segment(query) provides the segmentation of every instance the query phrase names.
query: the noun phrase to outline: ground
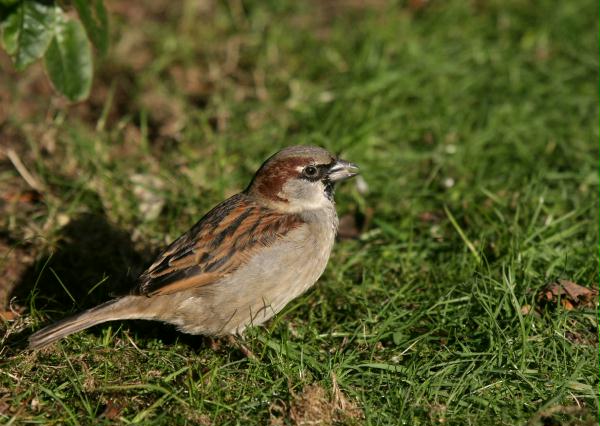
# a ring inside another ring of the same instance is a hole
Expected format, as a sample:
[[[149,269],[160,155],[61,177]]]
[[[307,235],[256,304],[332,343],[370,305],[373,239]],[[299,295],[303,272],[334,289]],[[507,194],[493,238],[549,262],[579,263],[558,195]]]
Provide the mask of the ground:
[[[18,75],[5,56],[0,55],[0,293],[2,312],[0,363],[0,420],[16,424],[174,424],[313,425],[317,424],[598,425],[598,289],[599,258],[598,3],[593,1],[382,1],[156,1],[109,1],[112,45],[106,57],[96,57],[94,86],[89,100],[73,106],[53,94],[39,65]],[[214,204],[244,188],[260,163],[277,149],[294,144],[319,144],[361,165],[362,179],[340,186],[335,197],[344,228],[325,273],[313,290],[296,300],[264,328],[252,329],[243,342],[254,358],[227,341],[178,334],[173,328],[146,322],[119,322],[90,329],[35,353],[22,350],[28,333],[68,314],[93,305],[128,287],[161,247],[187,229]]]

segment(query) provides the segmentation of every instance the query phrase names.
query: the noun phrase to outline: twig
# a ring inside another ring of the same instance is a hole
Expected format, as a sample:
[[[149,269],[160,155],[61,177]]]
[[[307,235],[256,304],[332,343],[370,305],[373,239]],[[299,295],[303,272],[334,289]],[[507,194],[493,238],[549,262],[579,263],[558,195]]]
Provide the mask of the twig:
[[[20,175],[26,182],[29,186],[38,192],[43,192],[43,186],[27,169],[16,152],[12,149],[7,149],[6,154],[9,159],[17,171]]]

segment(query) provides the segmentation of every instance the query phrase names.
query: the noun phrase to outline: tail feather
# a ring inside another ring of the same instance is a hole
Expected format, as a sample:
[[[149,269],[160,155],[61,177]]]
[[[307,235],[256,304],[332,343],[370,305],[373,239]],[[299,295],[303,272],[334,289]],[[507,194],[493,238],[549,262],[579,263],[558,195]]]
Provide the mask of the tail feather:
[[[114,320],[129,319],[139,317],[139,315],[132,315],[131,310],[127,309],[126,297],[124,298],[112,300],[90,309],[59,321],[44,328],[31,335],[28,340],[29,342],[28,349],[38,349],[69,335],[101,323]]]

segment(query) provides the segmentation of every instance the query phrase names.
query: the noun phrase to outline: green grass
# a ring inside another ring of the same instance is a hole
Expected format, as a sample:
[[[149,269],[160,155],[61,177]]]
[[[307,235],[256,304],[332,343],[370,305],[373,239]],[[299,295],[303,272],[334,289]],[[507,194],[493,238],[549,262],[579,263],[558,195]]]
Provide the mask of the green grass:
[[[91,101],[67,108],[51,101],[37,70],[20,77],[1,71],[3,87],[10,92],[0,133],[43,187],[41,201],[27,202],[8,195],[0,203],[1,236],[0,271],[12,285],[23,316],[3,325],[0,378],[0,420],[10,424],[309,424],[311,412],[322,411],[321,424],[592,425],[598,422],[598,303],[567,310],[561,304],[541,303],[538,295],[547,284],[563,278],[597,289],[599,269],[598,82],[598,3],[594,2],[456,1],[430,2],[416,11],[405,2],[350,2],[232,1],[201,9],[194,2],[112,2],[113,45],[108,57],[99,61]],[[295,144],[320,144],[359,164],[370,192],[359,192],[352,182],[338,188],[338,213],[370,218],[360,238],[338,242],[327,269],[315,289],[293,302],[265,328],[251,330],[245,343],[257,360],[244,357],[237,346],[177,334],[172,328],[142,321],[98,326],[37,353],[19,352],[18,341],[48,322],[108,298],[111,291],[128,286],[160,246],[178,236],[214,204],[245,187],[257,165],[280,147]],[[29,189],[7,159],[0,157],[0,188],[5,195]],[[142,197],[151,197],[147,205],[165,204],[154,212],[143,211]]]

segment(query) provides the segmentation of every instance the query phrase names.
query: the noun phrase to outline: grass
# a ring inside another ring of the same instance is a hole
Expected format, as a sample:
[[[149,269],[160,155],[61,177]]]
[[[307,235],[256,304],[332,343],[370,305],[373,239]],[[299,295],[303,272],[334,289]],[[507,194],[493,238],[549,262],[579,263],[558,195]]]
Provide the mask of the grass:
[[[592,425],[598,422],[598,296],[588,304],[543,303],[539,295],[548,284],[564,278],[597,289],[599,269],[598,82],[598,4],[591,1],[365,2],[231,1],[201,6],[194,2],[111,2],[113,45],[107,58],[96,60],[97,76],[90,101],[71,107],[52,97],[38,68],[19,76],[3,65],[0,136],[19,156],[40,187],[32,192],[6,157],[0,157],[1,235],[0,271],[21,316],[4,324],[0,384],[0,419],[7,424],[305,424]],[[347,183],[337,191],[338,212],[366,222],[358,239],[338,241],[327,269],[316,288],[295,301],[264,328],[251,330],[245,343],[258,359],[252,360],[225,342],[178,334],[170,327],[145,322],[124,322],[96,327],[36,353],[18,351],[18,341],[48,322],[107,299],[110,292],[129,286],[157,249],[187,229],[211,206],[245,187],[257,165],[278,148],[295,144],[319,144],[360,164],[369,192]]]

